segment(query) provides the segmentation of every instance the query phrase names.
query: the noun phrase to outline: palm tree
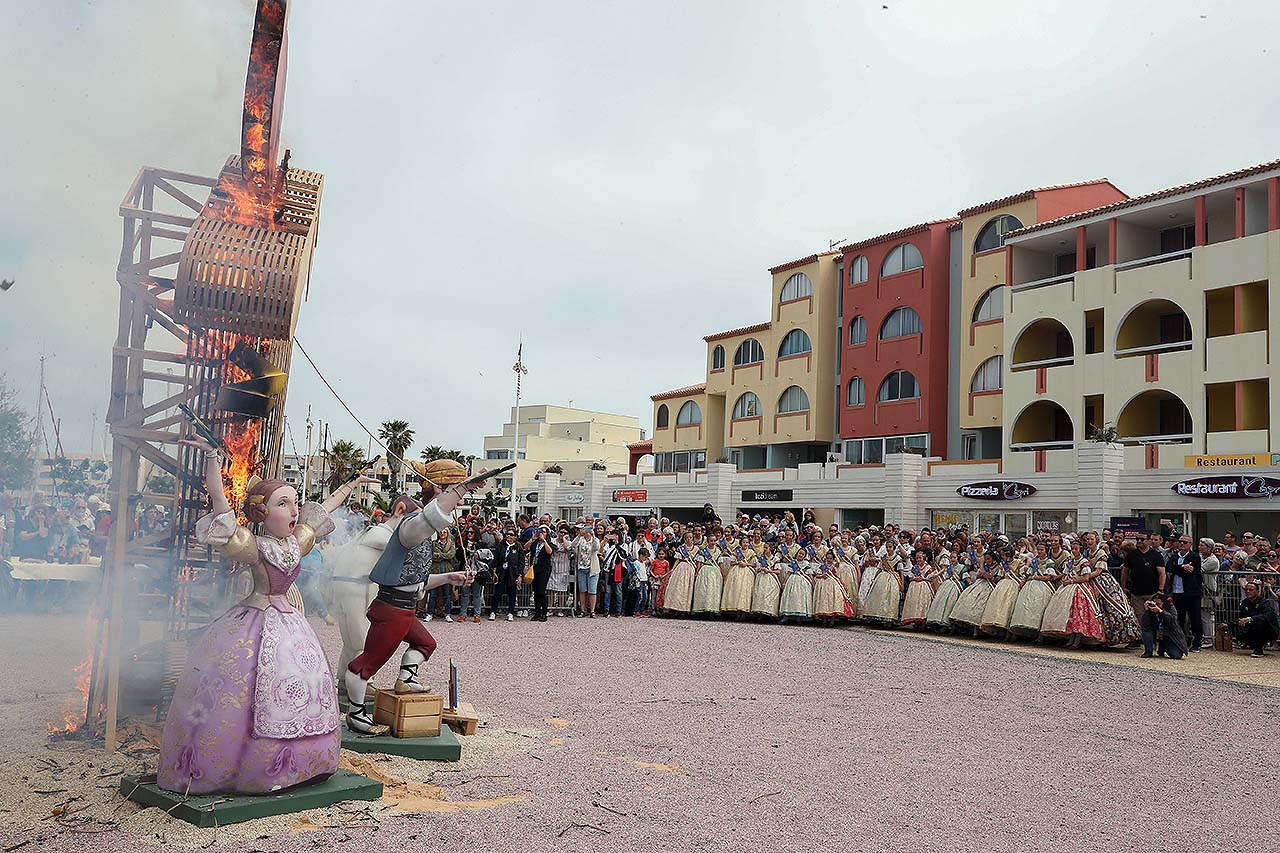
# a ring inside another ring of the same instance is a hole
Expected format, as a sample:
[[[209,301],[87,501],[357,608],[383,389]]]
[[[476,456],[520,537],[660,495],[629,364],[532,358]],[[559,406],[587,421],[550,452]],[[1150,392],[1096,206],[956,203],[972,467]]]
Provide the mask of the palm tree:
[[[432,445],[424,448],[420,455],[421,459],[429,462],[444,458],[448,458],[448,451],[441,447]]]
[[[402,467],[401,460],[413,442],[414,432],[405,420],[395,420],[382,423],[379,433],[379,438],[385,445],[388,451],[388,458],[387,463],[393,477],[398,475]]]
[[[364,450],[351,441],[340,440],[334,442],[329,449],[321,451],[327,460],[331,470],[328,479],[328,486],[331,493],[344,483],[354,478],[357,473],[366,465]]]

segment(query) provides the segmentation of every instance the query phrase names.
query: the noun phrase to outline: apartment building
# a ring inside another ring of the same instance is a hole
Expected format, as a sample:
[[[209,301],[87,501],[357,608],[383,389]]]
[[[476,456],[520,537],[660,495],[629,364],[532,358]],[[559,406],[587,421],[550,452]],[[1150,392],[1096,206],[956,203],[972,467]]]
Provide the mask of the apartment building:
[[[552,465],[561,466],[564,481],[581,482],[591,465],[599,464],[609,471],[628,471],[631,456],[628,445],[645,438],[637,417],[552,405],[512,407],[510,421],[504,424],[500,434],[487,436],[483,439],[483,464],[490,469],[504,464],[517,452],[518,468],[497,480],[498,487],[507,491],[528,486],[539,472]]]
[[[838,281],[837,253],[830,250],[771,268],[771,318],[766,322],[706,336],[705,382],[653,395],[655,472],[668,473],[694,470],[722,458],[743,469],[781,468],[825,459],[835,437],[836,329],[832,319],[837,315]]]

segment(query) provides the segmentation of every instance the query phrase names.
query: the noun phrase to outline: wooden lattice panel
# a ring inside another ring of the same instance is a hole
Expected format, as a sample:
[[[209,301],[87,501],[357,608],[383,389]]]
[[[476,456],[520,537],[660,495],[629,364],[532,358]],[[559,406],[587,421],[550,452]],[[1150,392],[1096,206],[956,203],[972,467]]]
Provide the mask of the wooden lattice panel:
[[[190,230],[182,250],[175,279],[174,310],[180,322],[191,327],[231,331],[262,338],[291,340],[308,276],[315,239],[323,177],[318,173],[290,168],[284,190],[282,213],[275,227],[267,228],[237,223],[220,218],[218,201],[212,196]],[[239,170],[239,157],[229,158],[223,173]]]

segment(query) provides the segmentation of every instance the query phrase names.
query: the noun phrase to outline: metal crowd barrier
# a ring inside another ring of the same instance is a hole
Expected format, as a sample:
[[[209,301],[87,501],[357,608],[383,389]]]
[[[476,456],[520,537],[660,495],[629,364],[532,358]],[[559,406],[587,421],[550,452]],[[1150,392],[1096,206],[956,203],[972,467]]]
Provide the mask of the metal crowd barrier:
[[[1214,608],[1216,624],[1234,624],[1240,617],[1240,604],[1245,595],[1241,582],[1252,580],[1262,584],[1262,593],[1271,597],[1280,597],[1280,573],[1260,571],[1221,571],[1217,574],[1218,584]]]

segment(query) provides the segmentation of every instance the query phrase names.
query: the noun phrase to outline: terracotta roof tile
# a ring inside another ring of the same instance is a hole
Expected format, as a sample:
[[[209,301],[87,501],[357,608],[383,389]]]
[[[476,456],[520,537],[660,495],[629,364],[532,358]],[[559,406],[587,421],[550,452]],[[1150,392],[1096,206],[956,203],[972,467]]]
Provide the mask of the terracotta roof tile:
[[[914,234],[923,232],[936,225],[945,224],[949,226],[954,221],[951,217],[918,224],[892,232],[863,240],[841,247],[840,252],[845,253],[858,250],[875,244],[908,236]]]
[[[651,400],[658,401],[679,397],[695,395],[706,391],[706,383],[699,383],[699,384],[678,389],[662,392],[651,396]]]
[[[646,440],[634,442],[627,445],[628,449],[632,451],[643,450],[651,450],[653,446],[653,439],[646,439]]]
[[[1089,210],[1067,215],[1035,224],[1010,232],[1009,237],[1031,233],[1059,226],[1063,224],[1133,207],[1152,201],[1183,194],[1263,173],[1280,169],[1280,160],[1273,160],[1264,163],[1230,172],[1123,200]]]
[[[753,325],[716,333],[704,337],[704,341],[709,342],[739,335],[762,331],[771,328],[773,322],[767,321]]]
[[[1037,193],[1102,184],[1111,184],[1110,180],[1105,177],[1086,181],[1048,186],[1025,190],[1008,196],[990,201],[959,211],[957,216],[963,218],[1018,202],[1034,198]]]
[[[800,266],[806,265],[822,258],[839,254],[838,251],[832,250],[814,254],[770,268],[769,272],[773,274]]]

